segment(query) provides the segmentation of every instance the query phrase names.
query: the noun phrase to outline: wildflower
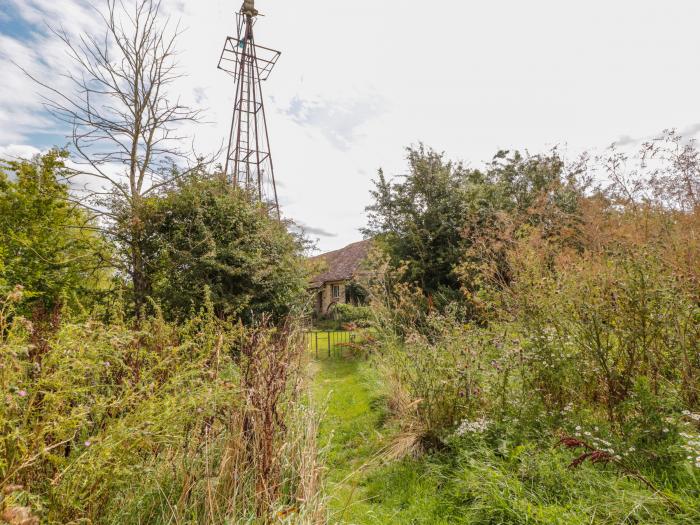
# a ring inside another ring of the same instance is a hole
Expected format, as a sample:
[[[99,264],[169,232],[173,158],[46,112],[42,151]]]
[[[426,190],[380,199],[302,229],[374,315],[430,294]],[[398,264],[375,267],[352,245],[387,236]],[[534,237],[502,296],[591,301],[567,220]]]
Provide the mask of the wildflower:
[[[86,440],[84,443],[85,447],[89,447],[91,446],[91,442],[90,440]]]
[[[633,446],[629,448],[628,451],[628,452],[632,452],[636,451],[636,448]]]
[[[669,429],[667,428],[663,428],[663,433],[668,433],[669,431]]]
[[[18,302],[22,299],[24,287],[20,285],[16,285],[12,292],[11,291],[7,297],[7,298],[9,302]]]
[[[27,396],[27,392],[23,389],[18,391],[18,395],[23,398]]]
[[[575,428],[576,431],[580,431],[581,430],[581,426],[578,426],[578,424]]]
[[[587,431],[586,432],[585,430],[584,435],[589,436],[591,436],[591,432]]]
[[[455,433],[458,436],[462,436],[467,433],[482,433],[487,430],[488,426],[490,425],[490,421],[484,418],[479,419],[475,421],[464,420],[457,429]]]

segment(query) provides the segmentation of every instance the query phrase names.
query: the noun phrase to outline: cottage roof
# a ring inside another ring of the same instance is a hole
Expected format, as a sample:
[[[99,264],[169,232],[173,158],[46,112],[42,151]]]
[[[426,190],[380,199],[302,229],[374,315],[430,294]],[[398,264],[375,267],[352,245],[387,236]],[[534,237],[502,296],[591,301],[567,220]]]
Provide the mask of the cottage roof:
[[[366,258],[370,248],[371,240],[365,240],[348,245],[341,249],[316,256],[310,259],[313,261],[322,263],[324,268],[323,272],[315,276],[311,280],[311,286],[318,287],[327,282],[348,280],[354,277],[362,262]]]

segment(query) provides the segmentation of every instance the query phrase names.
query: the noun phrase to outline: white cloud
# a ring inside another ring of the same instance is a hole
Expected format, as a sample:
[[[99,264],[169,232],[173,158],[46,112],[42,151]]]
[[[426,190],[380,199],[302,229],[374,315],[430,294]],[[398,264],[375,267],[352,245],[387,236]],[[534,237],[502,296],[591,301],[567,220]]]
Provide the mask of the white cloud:
[[[0,158],[10,160],[29,159],[42,152],[37,148],[31,145],[15,144],[10,144],[6,146],[0,146]]]
[[[303,127],[309,126],[318,128],[325,137],[337,148],[343,151],[349,150],[359,137],[359,129],[386,111],[386,104],[379,96],[369,96],[345,100],[329,100],[319,97],[312,99],[304,99],[295,95],[289,102],[287,107],[280,110],[296,123]]]
[[[257,7],[265,14],[256,25],[257,43],[282,50],[281,60],[264,88],[268,101],[268,118],[277,178],[283,185],[279,194],[287,215],[337,236],[321,237],[320,247],[331,250],[358,239],[373,174],[382,165],[389,176],[404,171],[404,147],[419,140],[476,165],[500,148],[527,148],[534,152],[566,140],[572,155],[584,148],[607,145],[618,137],[649,137],[670,126],[697,133],[695,110],[700,71],[694,67],[700,36],[695,26],[700,16],[700,2],[683,0],[665,3],[654,0],[593,0],[586,2],[495,0],[488,2],[455,2],[451,0],[388,2],[357,0],[353,2],[258,0]],[[35,87],[8,65],[9,58],[26,60],[29,68],[60,84],[66,65],[65,53],[45,34],[44,19],[77,33],[91,27],[90,0],[5,0],[2,7],[11,6],[36,28],[30,41],[0,36],[0,144],[27,144],[26,138],[40,131],[55,132],[55,125],[43,117]],[[179,43],[181,68],[189,75],[174,90],[192,105],[206,104],[208,124],[192,131],[199,151],[215,151],[229,131],[234,86],[231,78],[215,68],[226,36],[234,33],[234,12],[241,2],[227,0],[165,1],[167,7],[186,29]]]

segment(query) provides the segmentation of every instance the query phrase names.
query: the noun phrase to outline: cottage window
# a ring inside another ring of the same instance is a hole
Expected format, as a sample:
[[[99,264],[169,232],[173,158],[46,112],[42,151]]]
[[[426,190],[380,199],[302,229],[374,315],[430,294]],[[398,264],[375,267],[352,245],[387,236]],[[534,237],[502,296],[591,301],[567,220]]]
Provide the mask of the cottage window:
[[[332,298],[335,299],[339,299],[340,297],[340,285],[332,285]]]

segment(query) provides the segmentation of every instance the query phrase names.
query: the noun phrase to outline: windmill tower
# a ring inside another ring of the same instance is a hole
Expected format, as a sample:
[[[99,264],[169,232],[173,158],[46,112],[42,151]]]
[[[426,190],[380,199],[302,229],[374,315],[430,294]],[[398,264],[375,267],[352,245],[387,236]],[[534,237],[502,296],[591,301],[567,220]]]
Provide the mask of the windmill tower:
[[[262,82],[267,80],[279,57],[280,52],[256,44],[253,31],[259,12],[255,9],[254,0],[245,0],[237,16],[237,37],[227,37],[220,59],[218,67],[234,77],[236,87],[232,122],[225,165],[225,174],[232,183],[246,190],[279,218],[280,214],[274,175],[262,89]]]

